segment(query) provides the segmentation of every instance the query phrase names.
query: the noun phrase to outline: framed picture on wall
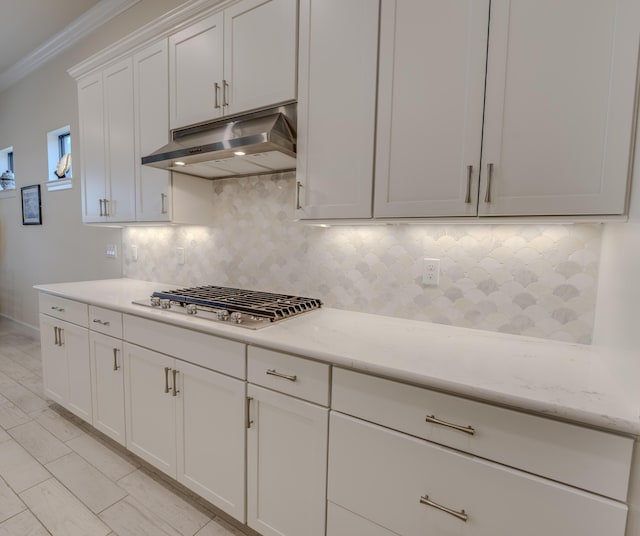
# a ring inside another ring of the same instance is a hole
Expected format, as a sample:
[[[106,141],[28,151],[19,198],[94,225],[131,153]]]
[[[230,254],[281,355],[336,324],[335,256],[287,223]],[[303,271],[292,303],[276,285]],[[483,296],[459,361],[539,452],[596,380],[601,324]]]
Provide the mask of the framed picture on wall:
[[[40,184],[28,186],[21,188],[23,225],[41,225],[42,223]]]

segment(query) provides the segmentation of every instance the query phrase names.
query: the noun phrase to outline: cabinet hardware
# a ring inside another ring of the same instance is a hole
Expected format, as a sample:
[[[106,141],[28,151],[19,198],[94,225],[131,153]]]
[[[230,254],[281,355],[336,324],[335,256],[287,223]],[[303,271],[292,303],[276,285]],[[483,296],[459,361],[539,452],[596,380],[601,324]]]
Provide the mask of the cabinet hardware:
[[[296,209],[298,210],[302,209],[301,203],[300,202],[300,191],[302,187],[301,181],[297,181],[296,186]]]
[[[469,426],[466,427],[441,420],[437,418],[433,415],[426,416],[425,421],[431,423],[443,426],[457,430],[470,435],[475,435],[475,430],[473,427]]]
[[[467,187],[465,199],[465,203],[469,204],[470,202],[471,204],[471,186],[472,180],[473,166],[468,164],[467,169]]]
[[[453,516],[465,522],[469,521],[468,520],[468,515],[466,514],[464,509],[459,512],[455,510],[446,507],[435,502],[431,501],[427,495],[420,497],[420,504],[426,505],[435,508]]]
[[[229,93],[229,83],[225,80],[223,78],[223,106],[225,107],[229,106],[229,99],[228,101]]]
[[[51,306],[51,309],[60,312],[64,312],[65,310],[66,309],[56,306]]]
[[[120,368],[117,363],[117,354],[118,350],[117,348],[113,348],[113,370],[116,371]]]
[[[96,323],[105,326],[110,326],[110,322],[108,321],[103,321],[99,319],[93,319],[93,321],[91,322]]]
[[[56,346],[60,346],[59,341],[58,331],[59,329],[58,327],[54,327],[54,343]]]
[[[105,211],[104,216],[110,216],[110,209],[109,205],[110,201],[106,199],[104,201]]]
[[[62,328],[58,327],[58,334],[59,346],[64,346],[64,339],[63,337],[64,331]]]
[[[214,106],[215,110],[220,108],[219,99],[220,86],[216,81],[214,84]]]
[[[178,370],[174,369],[172,370],[173,382],[173,389],[172,396],[175,398],[180,391],[177,388],[177,382],[176,377],[179,372]]]
[[[493,170],[493,163],[488,163],[487,166],[487,184],[485,196],[485,203],[490,203],[491,201],[491,189]]]
[[[169,393],[169,389],[168,380],[170,367],[164,367],[165,381],[165,387],[164,392],[165,394]]]
[[[167,212],[166,208],[165,207],[165,200],[167,197],[167,195],[163,193],[161,193],[161,214],[166,214]]]
[[[288,375],[277,372],[275,369],[268,369],[266,372],[267,375],[270,375],[285,379],[293,382],[297,381],[297,376],[295,375]]]
[[[252,400],[253,402],[253,397],[247,397],[246,400],[246,425],[247,429],[250,429],[252,424],[253,424],[253,420],[251,420],[250,407]]]
[[[99,199],[100,209],[100,214],[99,214],[101,217],[104,216],[103,209],[103,199]]]

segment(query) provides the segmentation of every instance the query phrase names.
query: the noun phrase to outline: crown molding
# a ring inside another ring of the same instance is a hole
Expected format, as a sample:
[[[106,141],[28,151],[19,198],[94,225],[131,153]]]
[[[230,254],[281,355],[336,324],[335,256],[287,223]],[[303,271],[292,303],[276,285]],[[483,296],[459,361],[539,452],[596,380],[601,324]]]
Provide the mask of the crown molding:
[[[105,65],[110,62],[135,53],[152,41],[162,39],[207,16],[214,11],[218,11],[229,5],[237,2],[237,0],[189,0],[179,6],[150,22],[104,49],[68,69],[68,74],[76,80]]]
[[[0,93],[81,40],[93,31],[140,1],[141,0],[102,0],[65,27],[62,31],[27,55],[5,71],[0,74]]]

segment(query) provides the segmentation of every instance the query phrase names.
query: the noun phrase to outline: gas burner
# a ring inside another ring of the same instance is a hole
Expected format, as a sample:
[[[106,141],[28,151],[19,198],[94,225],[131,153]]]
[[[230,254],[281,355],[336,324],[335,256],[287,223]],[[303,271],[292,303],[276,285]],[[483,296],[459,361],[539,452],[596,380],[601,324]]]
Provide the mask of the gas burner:
[[[274,322],[295,316],[322,307],[319,299],[224,287],[211,286],[196,287],[154,292],[149,300],[132,302],[136,304],[199,317],[221,322],[226,322],[253,329],[264,327]]]

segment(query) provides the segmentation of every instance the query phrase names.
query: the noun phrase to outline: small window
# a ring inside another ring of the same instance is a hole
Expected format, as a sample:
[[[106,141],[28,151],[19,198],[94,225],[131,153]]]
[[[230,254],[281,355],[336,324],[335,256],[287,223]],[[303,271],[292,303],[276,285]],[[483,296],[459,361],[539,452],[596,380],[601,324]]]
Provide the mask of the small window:
[[[7,153],[7,169],[13,173],[14,171],[14,163],[13,158],[14,154],[13,151],[11,151]]]
[[[67,189],[72,188],[72,180],[71,139],[70,128],[68,125],[49,132],[47,134],[48,168],[47,187],[48,191]]]
[[[71,136],[69,131],[58,136],[59,158],[61,158],[65,155],[71,153]]]

